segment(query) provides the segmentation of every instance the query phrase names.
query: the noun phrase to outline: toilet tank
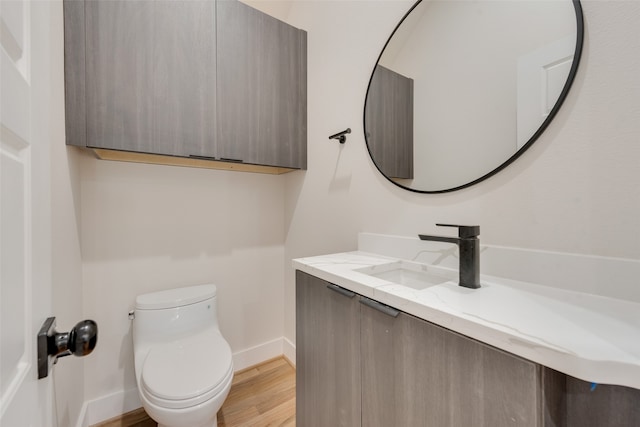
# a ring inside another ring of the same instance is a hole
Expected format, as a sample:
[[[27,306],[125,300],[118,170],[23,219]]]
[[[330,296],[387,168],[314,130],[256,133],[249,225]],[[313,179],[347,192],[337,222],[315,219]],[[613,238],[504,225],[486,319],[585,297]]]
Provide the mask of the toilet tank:
[[[167,341],[190,334],[199,332],[207,328],[218,330],[217,313],[217,300],[216,296],[217,290],[215,285],[210,284],[173,289],[140,295],[135,299],[135,315],[133,323],[133,336],[134,342],[152,342]]]

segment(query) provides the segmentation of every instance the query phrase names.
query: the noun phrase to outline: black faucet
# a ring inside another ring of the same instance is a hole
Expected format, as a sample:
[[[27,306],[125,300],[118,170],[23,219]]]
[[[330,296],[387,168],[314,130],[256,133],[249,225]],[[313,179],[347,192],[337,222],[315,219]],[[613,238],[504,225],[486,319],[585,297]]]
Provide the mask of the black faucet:
[[[436,224],[437,226],[454,227],[458,227],[458,238],[427,235],[419,235],[420,240],[437,241],[457,244],[459,248],[459,286],[475,289],[480,288],[479,272],[480,268],[479,257],[479,241],[480,227],[476,225],[472,226],[468,226],[447,224]]]

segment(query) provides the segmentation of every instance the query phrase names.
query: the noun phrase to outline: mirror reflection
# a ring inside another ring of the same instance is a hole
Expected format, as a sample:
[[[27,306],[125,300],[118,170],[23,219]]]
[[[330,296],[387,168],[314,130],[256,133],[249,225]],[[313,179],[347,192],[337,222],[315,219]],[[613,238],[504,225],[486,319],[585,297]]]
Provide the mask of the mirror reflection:
[[[506,165],[530,145],[553,117],[569,87],[577,66],[582,39],[582,27],[579,3],[568,0],[422,0],[410,11],[389,40],[380,57],[371,79],[365,106],[365,133],[371,158],[384,175],[400,186],[419,192],[443,192],[465,187],[485,178]]]

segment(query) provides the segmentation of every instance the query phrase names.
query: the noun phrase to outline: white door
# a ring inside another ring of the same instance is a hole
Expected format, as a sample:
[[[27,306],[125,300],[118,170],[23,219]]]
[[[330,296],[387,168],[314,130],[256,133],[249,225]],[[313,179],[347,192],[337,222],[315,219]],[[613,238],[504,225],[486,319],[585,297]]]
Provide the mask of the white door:
[[[528,54],[522,56],[518,59],[517,82],[517,148],[519,149],[527,142],[548,116],[558,99],[569,75],[573,61],[576,40],[576,36],[567,36],[546,45]]]
[[[44,427],[53,425],[51,376],[37,381],[36,335],[42,323],[51,313],[51,255],[49,130],[49,34],[51,26],[51,7],[60,7],[51,1],[15,0],[0,0],[0,225],[0,427]]]

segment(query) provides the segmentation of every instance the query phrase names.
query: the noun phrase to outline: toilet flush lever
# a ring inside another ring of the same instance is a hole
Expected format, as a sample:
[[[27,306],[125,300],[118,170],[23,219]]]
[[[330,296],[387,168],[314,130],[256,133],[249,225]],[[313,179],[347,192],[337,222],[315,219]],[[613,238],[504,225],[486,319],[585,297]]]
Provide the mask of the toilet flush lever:
[[[56,363],[58,358],[70,355],[72,354],[79,357],[85,356],[91,353],[97,344],[97,336],[98,330],[96,321],[90,320],[84,320],[78,323],[72,328],[70,332],[61,333],[57,332],[55,328],[56,324],[55,317],[49,317],[43,324],[37,336],[38,366],[38,380],[47,377],[52,365]]]

